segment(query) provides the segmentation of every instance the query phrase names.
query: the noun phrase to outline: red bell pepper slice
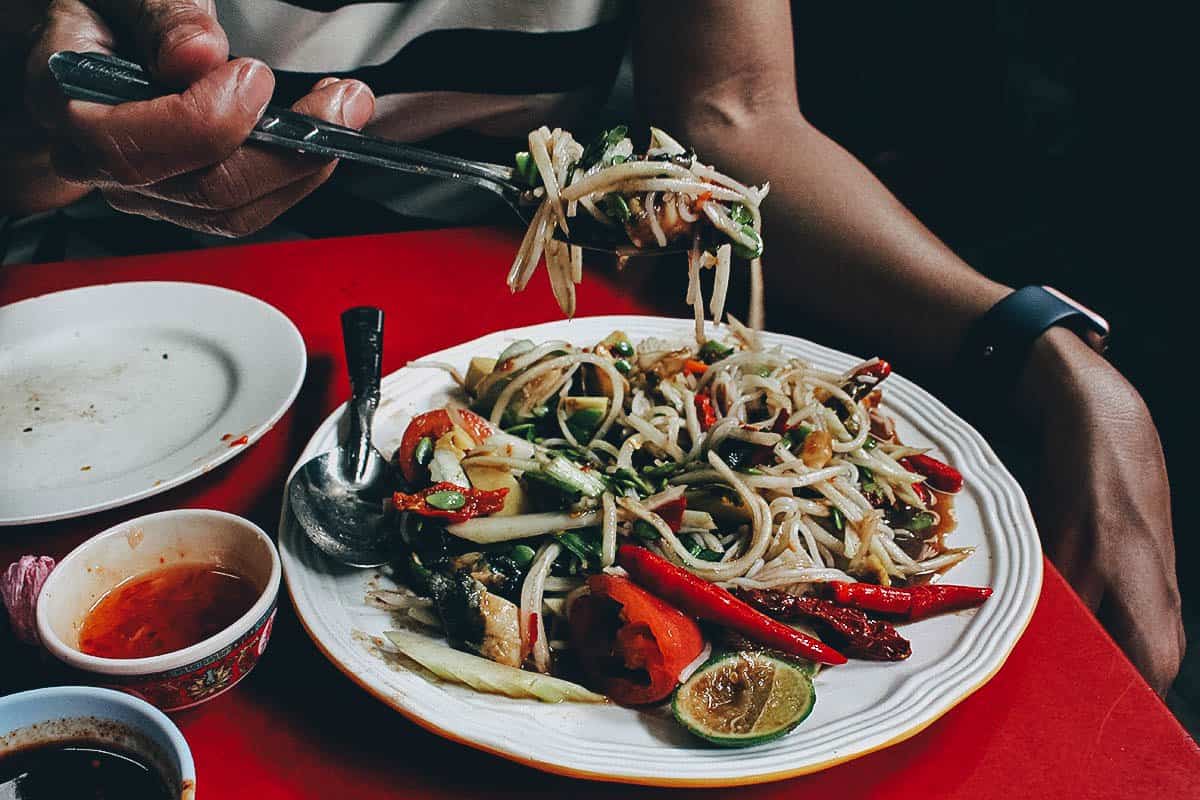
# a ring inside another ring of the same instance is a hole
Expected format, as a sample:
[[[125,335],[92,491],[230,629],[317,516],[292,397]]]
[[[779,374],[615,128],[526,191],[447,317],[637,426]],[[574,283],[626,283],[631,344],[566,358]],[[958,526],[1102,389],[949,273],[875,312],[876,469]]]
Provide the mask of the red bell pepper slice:
[[[571,636],[573,646],[582,667],[597,688],[621,705],[643,705],[664,700],[678,685],[680,672],[699,657],[704,647],[704,638],[695,621],[660,598],[622,577],[600,574],[588,578],[589,593],[576,600],[571,609]]]

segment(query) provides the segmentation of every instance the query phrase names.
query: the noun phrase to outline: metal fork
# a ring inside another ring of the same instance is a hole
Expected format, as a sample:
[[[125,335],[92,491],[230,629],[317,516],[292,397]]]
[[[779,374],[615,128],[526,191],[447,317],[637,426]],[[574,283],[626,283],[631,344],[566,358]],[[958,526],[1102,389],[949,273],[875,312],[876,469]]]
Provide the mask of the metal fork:
[[[524,222],[528,223],[536,202],[523,202],[522,195],[531,188],[517,178],[512,168],[496,164],[454,157],[380,138],[269,104],[248,139],[297,152],[338,158],[407,173],[465,182],[493,192],[502,198]],[[71,98],[112,105],[153,99],[171,93],[168,89],[156,85],[141,65],[103,53],[58,51],[49,58],[49,68],[65,95]],[[592,228],[589,235],[570,237],[572,244],[625,257],[643,252],[629,246],[595,238],[600,232]]]

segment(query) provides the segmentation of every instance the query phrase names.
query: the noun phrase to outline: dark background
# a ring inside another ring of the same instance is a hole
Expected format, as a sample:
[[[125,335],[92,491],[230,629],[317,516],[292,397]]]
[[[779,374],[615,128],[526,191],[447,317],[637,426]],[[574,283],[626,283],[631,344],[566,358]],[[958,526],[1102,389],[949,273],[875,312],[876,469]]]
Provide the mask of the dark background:
[[[1167,703],[1195,736],[1200,735],[1200,584],[1189,570],[1200,553],[1181,503],[1193,472],[1186,445],[1195,439],[1186,409],[1194,385],[1187,374],[1184,324],[1195,315],[1185,278],[1196,258],[1171,249],[1172,215],[1162,208],[1165,197],[1184,198],[1182,156],[1176,157],[1154,102],[1171,95],[1151,68],[1155,48],[1169,50],[1169,37],[1141,38],[1139,13],[1089,4],[1024,2],[793,4],[799,96],[802,109],[811,121],[867,164],[926,224],[977,269],[1014,287],[1036,282],[1053,285],[1100,312],[1113,325],[1110,359],[1144,395],[1159,428],[1171,477],[1178,565],[1189,643],[1188,656]]]

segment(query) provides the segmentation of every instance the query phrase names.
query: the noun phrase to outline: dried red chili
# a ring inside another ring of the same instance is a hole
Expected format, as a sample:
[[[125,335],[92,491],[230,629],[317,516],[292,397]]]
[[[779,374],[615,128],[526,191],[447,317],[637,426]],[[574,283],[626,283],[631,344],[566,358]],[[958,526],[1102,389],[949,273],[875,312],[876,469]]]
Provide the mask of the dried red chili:
[[[797,596],[776,590],[737,590],[736,595],[750,605],[774,618],[782,620],[807,620],[815,623],[823,639],[849,657],[872,660],[897,661],[908,658],[911,654],[911,645],[887,622],[871,619],[860,610],[842,607],[830,601],[810,596]]]

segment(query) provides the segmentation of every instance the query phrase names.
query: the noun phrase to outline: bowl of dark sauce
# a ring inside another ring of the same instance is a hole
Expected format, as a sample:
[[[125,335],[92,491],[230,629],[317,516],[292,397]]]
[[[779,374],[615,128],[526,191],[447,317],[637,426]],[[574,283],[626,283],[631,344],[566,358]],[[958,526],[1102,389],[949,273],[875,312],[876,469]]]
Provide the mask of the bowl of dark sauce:
[[[7,800],[61,800],[67,798],[86,798],[90,800],[195,800],[195,770],[190,751],[179,729],[161,712],[144,701],[123,693],[100,688],[67,686],[18,693],[0,699],[0,798]]]

